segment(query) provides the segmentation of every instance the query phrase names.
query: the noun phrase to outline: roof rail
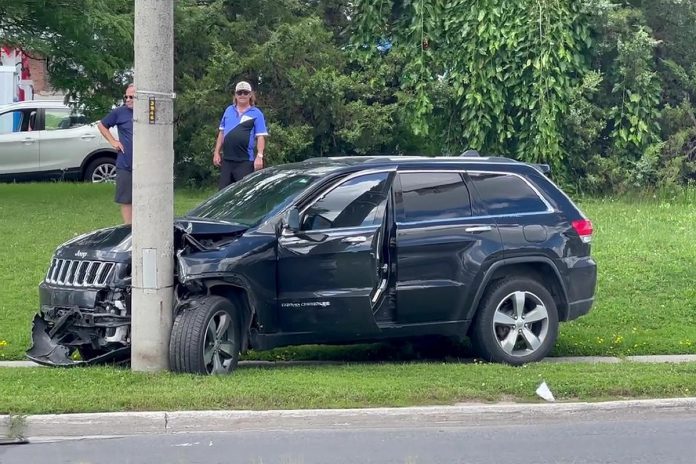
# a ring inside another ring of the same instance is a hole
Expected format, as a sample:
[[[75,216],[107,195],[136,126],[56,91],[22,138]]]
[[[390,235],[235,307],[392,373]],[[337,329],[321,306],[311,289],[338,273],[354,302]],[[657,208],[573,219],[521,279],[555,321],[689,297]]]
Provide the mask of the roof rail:
[[[551,171],[551,168],[549,164],[545,164],[529,163],[529,164],[540,172],[545,175],[549,175]]]
[[[460,157],[480,157],[480,155],[478,151],[472,149],[468,149],[461,154]]]

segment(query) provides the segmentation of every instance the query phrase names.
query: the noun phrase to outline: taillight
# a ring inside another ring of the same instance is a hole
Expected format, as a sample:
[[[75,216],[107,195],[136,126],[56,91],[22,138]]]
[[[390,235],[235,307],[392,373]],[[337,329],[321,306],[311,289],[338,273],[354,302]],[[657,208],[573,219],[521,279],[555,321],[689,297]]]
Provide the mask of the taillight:
[[[592,242],[591,241],[593,230],[592,222],[587,219],[578,220],[572,221],[572,226],[578,234],[583,242],[586,243]]]

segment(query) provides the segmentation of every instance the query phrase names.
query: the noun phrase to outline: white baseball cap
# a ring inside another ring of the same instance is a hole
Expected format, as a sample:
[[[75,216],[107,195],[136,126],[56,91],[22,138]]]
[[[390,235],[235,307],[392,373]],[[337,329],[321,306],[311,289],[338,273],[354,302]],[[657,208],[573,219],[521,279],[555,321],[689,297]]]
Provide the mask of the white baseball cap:
[[[240,82],[236,84],[235,91],[236,92],[241,90],[245,90],[250,92],[252,91],[252,87],[251,86],[248,82],[244,81],[240,81]]]

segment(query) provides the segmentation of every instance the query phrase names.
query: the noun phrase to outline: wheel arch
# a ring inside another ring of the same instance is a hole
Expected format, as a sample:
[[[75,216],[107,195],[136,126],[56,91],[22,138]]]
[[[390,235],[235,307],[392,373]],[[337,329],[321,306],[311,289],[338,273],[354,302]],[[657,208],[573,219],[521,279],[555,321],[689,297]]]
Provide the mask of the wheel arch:
[[[549,290],[557,307],[559,321],[567,320],[569,309],[567,291],[562,278],[558,269],[550,258],[542,256],[528,256],[501,260],[492,264],[486,272],[478,288],[470,309],[469,318],[473,319],[478,311],[480,303],[491,284],[510,276],[517,276],[532,277]]]
[[[84,158],[80,167],[80,179],[84,180],[85,175],[88,168],[91,163],[95,160],[102,157],[111,158],[116,162],[117,156],[117,151],[111,150],[105,148],[101,148],[95,150],[91,152]]]
[[[241,348],[243,353],[246,352],[249,346],[249,335],[251,326],[255,318],[255,313],[254,306],[250,300],[248,290],[242,286],[222,280],[215,279],[203,280],[197,282],[191,281],[187,282],[187,288],[200,288],[202,295],[219,296],[224,298],[232,302],[234,306],[240,310]],[[190,297],[191,300],[195,300],[195,294]],[[176,312],[173,317],[176,317]]]

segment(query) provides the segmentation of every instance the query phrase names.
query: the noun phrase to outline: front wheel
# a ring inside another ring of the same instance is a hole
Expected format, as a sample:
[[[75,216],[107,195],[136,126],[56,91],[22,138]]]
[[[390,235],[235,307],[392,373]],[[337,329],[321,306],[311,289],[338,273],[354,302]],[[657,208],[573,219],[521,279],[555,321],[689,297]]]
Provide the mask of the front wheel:
[[[85,171],[84,178],[85,182],[98,183],[113,183],[116,179],[116,165],[114,159],[107,157],[101,157],[91,162]]]
[[[171,371],[208,375],[215,374],[228,374],[236,368],[240,356],[241,338],[241,330],[237,308],[228,300],[219,296],[208,296],[200,298],[197,303],[179,313],[175,319],[170,340],[169,355]]]
[[[541,360],[553,349],[558,333],[558,315],[555,302],[548,290],[535,280],[529,278],[511,277],[492,285],[487,291],[481,302],[470,333],[473,346],[481,358],[490,361],[518,365]]]

